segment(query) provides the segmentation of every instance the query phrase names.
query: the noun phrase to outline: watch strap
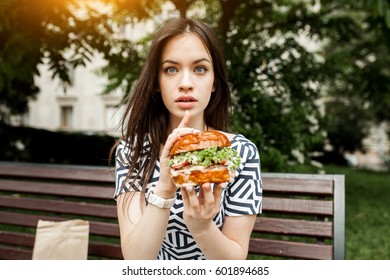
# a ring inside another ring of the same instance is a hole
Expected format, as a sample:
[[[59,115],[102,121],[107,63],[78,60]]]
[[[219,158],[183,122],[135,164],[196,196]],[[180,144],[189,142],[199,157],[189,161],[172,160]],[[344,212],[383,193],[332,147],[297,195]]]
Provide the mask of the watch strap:
[[[176,200],[176,195],[172,198],[167,199],[163,198],[160,197],[153,193],[155,192],[151,191],[148,194],[147,199],[148,203],[149,203],[159,208],[166,209],[171,208],[174,204]]]

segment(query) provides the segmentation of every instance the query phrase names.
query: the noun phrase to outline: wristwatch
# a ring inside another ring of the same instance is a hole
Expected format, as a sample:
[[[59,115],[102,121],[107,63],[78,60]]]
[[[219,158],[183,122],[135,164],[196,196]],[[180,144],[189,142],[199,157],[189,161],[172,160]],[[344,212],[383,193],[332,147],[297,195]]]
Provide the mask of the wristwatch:
[[[170,208],[174,205],[176,198],[176,193],[175,196],[173,198],[165,199],[155,195],[153,191],[150,191],[147,196],[147,202],[159,208],[165,209]]]

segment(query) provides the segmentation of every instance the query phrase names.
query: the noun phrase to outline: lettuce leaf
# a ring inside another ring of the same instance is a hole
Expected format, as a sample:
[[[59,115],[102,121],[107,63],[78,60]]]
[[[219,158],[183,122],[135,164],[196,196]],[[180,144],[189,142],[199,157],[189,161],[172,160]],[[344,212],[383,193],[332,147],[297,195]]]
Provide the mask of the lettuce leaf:
[[[189,164],[198,165],[208,166],[216,164],[222,164],[228,166],[232,170],[237,169],[240,164],[241,159],[236,150],[230,147],[225,147],[219,148],[215,147],[212,147],[201,150],[187,152],[176,155],[171,159],[170,159],[168,164],[169,166],[176,165],[180,164],[184,162],[188,162]]]

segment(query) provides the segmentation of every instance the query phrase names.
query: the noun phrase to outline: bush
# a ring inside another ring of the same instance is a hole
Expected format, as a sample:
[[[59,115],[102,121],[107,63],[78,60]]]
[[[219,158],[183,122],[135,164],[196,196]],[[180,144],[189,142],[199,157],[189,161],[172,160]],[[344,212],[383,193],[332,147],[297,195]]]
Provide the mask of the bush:
[[[46,130],[23,127],[16,127],[0,124],[0,160],[7,161],[20,161],[42,163],[75,164],[84,165],[108,165],[108,157],[111,146],[115,143],[114,137],[107,135],[88,135],[84,133],[68,132],[54,132]]]

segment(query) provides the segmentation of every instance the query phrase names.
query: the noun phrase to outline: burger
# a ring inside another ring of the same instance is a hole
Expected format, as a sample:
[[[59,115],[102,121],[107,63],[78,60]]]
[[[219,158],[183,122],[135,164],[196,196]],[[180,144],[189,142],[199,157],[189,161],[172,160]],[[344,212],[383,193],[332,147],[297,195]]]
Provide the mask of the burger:
[[[235,172],[240,165],[241,159],[236,150],[231,148],[231,144],[227,137],[222,133],[217,131],[206,131],[198,133],[189,134],[176,141],[170,152],[171,158],[168,163],[171,177],[177,187],[183,187],[200,185],[207,182],[214,183],[223,183],[232,181],[235,175]]]

